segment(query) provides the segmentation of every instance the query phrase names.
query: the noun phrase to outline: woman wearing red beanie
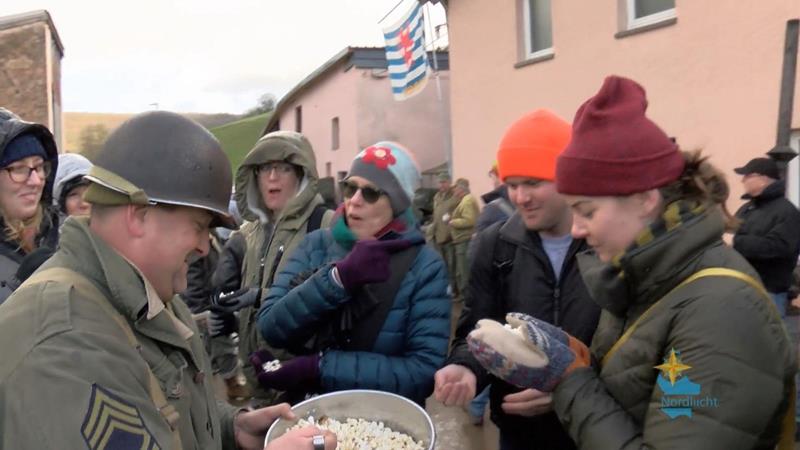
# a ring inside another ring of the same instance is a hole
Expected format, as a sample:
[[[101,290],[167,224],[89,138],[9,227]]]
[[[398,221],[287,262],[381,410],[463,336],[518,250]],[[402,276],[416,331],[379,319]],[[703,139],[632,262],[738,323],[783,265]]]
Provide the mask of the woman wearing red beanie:
[[[517,353],[497,351],[488,340],[474,343],[476,353],[483,352],[487,367],[497,375],[534,389],[552,389],[555,411],[580,449],[769,449],[794,447],[794,377],[797,367],[796,357],[777,311],[752,268],[745,259],[722,241],[722,234],[734,221],[724,206],[729,190],[722,174],[697,153],[681,152],[660,128],[645,116],[647,102],[643,88],[630,79],[609,76],[598,93],[583,104],[575,115],[572,140],[556,163],[556,185],[573,209],[572,237],[585,239],[594,250],[578,256],[581,273],[595,301],[604,309],[591,347],[591,363],[587,349],[559,329],[524,316],[511,316],[509,322],[523,325],[525,338],[547,357],[538,365]]]

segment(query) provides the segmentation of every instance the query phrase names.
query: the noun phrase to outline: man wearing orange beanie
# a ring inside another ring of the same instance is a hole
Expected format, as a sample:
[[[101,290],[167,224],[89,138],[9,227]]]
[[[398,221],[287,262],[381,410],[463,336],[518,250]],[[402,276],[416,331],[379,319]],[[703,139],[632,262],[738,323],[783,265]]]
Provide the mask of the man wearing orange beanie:
[[[475,255],[482,255],[473,262],[465,295],[465,307],[460,318],[448,363],[435,375],[435,396],[446,405],[465,405],[487,385],[491,385],[491,417],[500,430],[500,450],[525,450],[572,449],[576,447],[552,411],[551,395],[532,389],[521,389],[489,374],[469,351],[465,338],[481,318],[504,322],[507,312],[521,312],[556,325],[588,345],[596,328],[600,310],[591,299],[578,271],[575,254],[587,248],[585,241],[571,238],[572,215],[564,199],[557,193],[554,185],[556,160],[571,139],[571,126],[548,110],[537,110],[524,116],[511,125],[501,140],[497,154],[499,177],[508,187],[509,198],[517,210],[507,221],[495,224],[479,234],[475,242]]]

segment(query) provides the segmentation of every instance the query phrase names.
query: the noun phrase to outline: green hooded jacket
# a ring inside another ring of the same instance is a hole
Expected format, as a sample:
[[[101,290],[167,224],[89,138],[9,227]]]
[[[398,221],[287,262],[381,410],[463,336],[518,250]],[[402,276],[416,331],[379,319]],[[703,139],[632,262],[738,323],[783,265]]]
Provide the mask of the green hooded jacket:
[[[318,176],[315,156],[310,143],[302,134],[289,131],[277,131],[263,136],[248,154],[236,173],[236,191],[235,198],[240,212],[245,221],[240,230],[247,242],[247,248],[243,263],[242,287],[259,287],[264,288],[261,298],[266,298],[266,289],[297,247],[307,234],[308,222],[315,208],[324,203],[317,189]],[[259,190],[256,171],[258,166],[270,161],[285,161],[303,168],[304,175],[297,194],[276,217],[267,210]],[[243,372],[254,392],[258,404],[275,402],[278,393],[261,389],[255,377],[255,372],[248,361],[248,356],[258,349],[268,349],[278,358],[284,360],[291,356],[287,353],[272,349],[264,341],[257,330],[256,321],[260,303],[240,311],[239,345],[240,356],[244,362]],[[327,211],[323,217],[321,227],[329,227],[334,211]]]
[[[706,450],[773,449],[778,440],[781,422],[793,396],[792,383],[797,367],[796,357],[781,320],[772,302],[745,281],[727,276],[714,276],[697,279],[674,290],[681,282],[702,269],[717,267],[733,269],[758,280],[757,274],[745,259],[722,241],[723,219],[717,208],[702,212],[622,256],[617,266],[602,263],[592,254],[578,255],[581,273],[595,300],[603,309],[592,345],[592,355],[601,361],[624,332],[652,305],[664,297],[663,301],[641,321],[629,337],[601,367],[577,369],[560,382],[554,393],[554,407],[563,424],[581,449],[701,449]],[[672,351],[688,369],[681,369],[677,378],[671,381],[654,367],[667,363]]]
[[[171,428],[150,397],[148,365],[168,402],[179,414],[177,426],[184,450],[234,449],[233,418],[238,409],[215,400],[211,378],[212,371],[199,333],[185,304],[176,295],[167,307],[148,319],[148,299],[144,282],[137,269],[90,230],[86,218],[69,218],[63,225],[59,250],[41,268],[67,268],[84,276],[131,327],[139,345],[139,349],[133,347],[120,326],[97,304],[68,282],[52,281],[23,285],[0,308],[0,412],[0,449],[93,449],[172,448]]]

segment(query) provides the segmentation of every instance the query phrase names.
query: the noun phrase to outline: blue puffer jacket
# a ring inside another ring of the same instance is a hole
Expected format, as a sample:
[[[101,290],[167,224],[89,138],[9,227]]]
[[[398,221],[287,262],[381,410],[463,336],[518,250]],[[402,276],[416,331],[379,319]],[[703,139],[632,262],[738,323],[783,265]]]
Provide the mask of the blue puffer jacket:
[[[329,350],[324,353],[320,362],[322,390],[326,392],[350,389],[374,389],[400,394],[421,404],[432,393],[434,372],[443,365],[447,352],[450,330],[450,299],[447,293],[448,279],[443,261],[434,250],[425,245],[419,252],[412,266],[403,280],[384,324],[378,335],[372,352]],[[318,327],[338,309],[351,299],[348,293],[334,282],[330,275],[332,264],[345,256],[348,252],[334,240],[332,232],[326,229],[317,231],[308,235],[276,278],[259,313],[258,326],[264,338],[272,347],[284,348],[308,336],[308,331]],[[291,280],[310,272],[314,273],[300,285],[290,289]],[[403,234],[405,239],[420,239],[421,234],[416,229]]]

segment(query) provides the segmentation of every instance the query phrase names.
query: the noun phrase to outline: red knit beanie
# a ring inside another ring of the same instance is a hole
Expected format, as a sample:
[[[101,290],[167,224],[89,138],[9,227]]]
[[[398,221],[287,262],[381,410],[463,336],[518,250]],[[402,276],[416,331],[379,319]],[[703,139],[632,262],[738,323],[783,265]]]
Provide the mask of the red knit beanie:
[[[519,176],[551,181],[555,180],[555,173],[556,159],[566,146],[570,139],[571,129],[570,124],[548,110],[540,109],[527,114],[515,122],[508,128],[500,142],[497,154],[497,166],[500,179],[504,181],[507,177]]]
[[[633,194],[664,186],[678,179],[684,169],[685,161],[677,146],[658,126],[645,116],[647,102],[644,89],[634,81],[617,76],[608,76],[597,94],[588,100],[578,109],[573,122],[573,136],[568,146],[558,159],[556,173],[557,190],[564,194],[598,196],[617,196]]]

